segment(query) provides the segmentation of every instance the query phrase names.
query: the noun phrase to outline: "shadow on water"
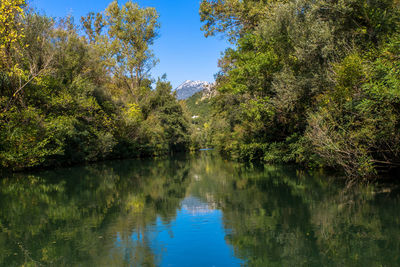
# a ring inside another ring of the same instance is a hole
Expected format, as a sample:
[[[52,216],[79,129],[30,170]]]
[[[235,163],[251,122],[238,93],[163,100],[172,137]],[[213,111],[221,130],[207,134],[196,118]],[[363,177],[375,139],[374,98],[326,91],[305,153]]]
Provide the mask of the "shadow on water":
[[[0,266],[223,266],[400,266],[400,200],[398,192],[377,190],[371,184],[349,188],[322,174],[307,174],[292,167],[276,166],[261,166],[251,167],[227,161],[210,152],[203,152],[198,155],[179,159],[117,161],[82,167],[63,169],[32,174],[18,174],[0,179]]]

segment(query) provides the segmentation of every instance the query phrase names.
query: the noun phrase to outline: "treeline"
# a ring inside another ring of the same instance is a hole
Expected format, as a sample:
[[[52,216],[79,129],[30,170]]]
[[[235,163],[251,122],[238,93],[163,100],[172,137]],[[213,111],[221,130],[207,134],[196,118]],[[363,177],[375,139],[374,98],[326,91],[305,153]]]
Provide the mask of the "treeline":
[[[217,75],[217,87],[219,94],[214,101],[214,116],[206,130],[207,142],[225,154],[243,160],[261,159],[267,162],[298,163],[313,167],[330,167],[343,170],[349,177],[371,177],[381,172],[400,167],[400,48],[399,13],[400,4],[399,0],[312,0],[280,0],[274,1],[260,0],[202,0],[200,13],[205,35],[210,36],[221,33],[231,41],[234,48],[226,50],[219,62],[220,71]]]
[[[150,69],[158,62],[150,48],[158,34],[159,24],[157,11],[152,8],[142,8],[130,1],[121,7],[116,1],[112,2],[103,13],[91,13],[81,19],[82,26],[77,26],[70,17],[56,20],[40,14],[29,8],[23,0],[1,0],[0,5],[0,167],[12,169],[93,161],[109,158],[116,158],[159,155],[172,151],[185,150],[189,143],[188,130],[188,121],[175,97],[171,92],[171,85],[164,77],[157,80],[155,88],[152,88],[153,81],[149,74]]]

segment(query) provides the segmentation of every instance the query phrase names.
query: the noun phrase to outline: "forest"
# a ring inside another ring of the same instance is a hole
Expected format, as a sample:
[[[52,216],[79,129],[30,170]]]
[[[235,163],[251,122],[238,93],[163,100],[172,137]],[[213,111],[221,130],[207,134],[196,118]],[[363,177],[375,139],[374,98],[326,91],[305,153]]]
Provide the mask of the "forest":
[[[29,8],[23,0],[2,0],[0,10],[0,36],[1,40],[0,61],[0,166],[18,171],[25,168],[65,165],[108,159],[162,155],[171,151],[185,150],[189,143],[188,129],[189,125],[181,107],[171,92],[172,85],[164,77],[158,78],[153,87],[154,79],[149,76],[149,71],[158,61],[150,48],[158,34],[160,16],[154,8],[142,8],[130,1],[121,6],[116,1],[111,3],[103,13],[90,13],[81,19],[81,27],[75,24],[72,17],[57,20],[40,14]]]
[[[0,167],[13,170],[73,164],[108,159],[154,156],[203,147],[213,147],[223,155],[241,161],[259,161],[278,164],[295,163],[311,169],[328,168],[343,172],[347,177],[361,179],[373,177],[399,169],[400,162],[400,0],[205,0],[201,1],[199,13],[205,37],[218,36],[228,39],[231,45],[219,60],[219,72],[215,75],[217,95],[209,100],[210,114],[206,121],[190,123],[190,109],[183,100],[178,102],[166,77],[152,78],[150,72],[158,61],[151,48],[158,35],[160,25],[158,12],[153,8],[142,8],[130,0],[121,6],[116,0],[102,12],[88,14],[77,23],[70,17],[55,19],[41,14],[29,7],[24,0],[0,0]]]
[[[219,62],[220,72],[216,74],[216,87],[219,93],[212,103],[214,113],[201,134],[200,141],[214,147],[223,154],[244,161],[260,160],[271,163],[295,163],[311,168],[326,168],[343,171],[350,178],[367,178],[396,170],[400,165],[400,4],[399,0],[318,0],[248,1],[226,0],[202,0],[200,11],[205,36],[221,35],[232,43],[234,48],[227,49]]]

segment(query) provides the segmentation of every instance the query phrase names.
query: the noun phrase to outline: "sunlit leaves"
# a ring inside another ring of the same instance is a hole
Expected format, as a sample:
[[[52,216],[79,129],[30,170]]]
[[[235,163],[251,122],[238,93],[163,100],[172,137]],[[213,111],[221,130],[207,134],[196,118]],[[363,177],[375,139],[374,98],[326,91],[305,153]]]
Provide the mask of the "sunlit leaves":
[[[310,166],[329,165],[345,171],[348,176],[374,176],[378,169],[399,167],[398,132],[398,93],[399,83],[397,50],[400,12],[398,2],[393,0],[381,1],[325,1],[296,0],[291,1],[203,1],[200,12],[206,36],[220,32],[225,33],[237,47],[228,49],[219,63],[221,70],[217,76],[217,88],[220,93],[215,102],[216,112],[213,121],[224,121],[230,126],[229,130],[216,128],[213,143],[219,150],[242,159],[252,159],[262,157],[267,161],[302,162]],[[266,99],[264,113],[272,115],[263,116],[261,112],[255,112],[255,102]]]
[[[11,46],[22,39],[24,36],[21,26],[22,25],[20,19],[24,17],[24,12],[23,8],[25,4],[25,0],[2,0],[0,3],[0,53],[2,64],[9,59]]]

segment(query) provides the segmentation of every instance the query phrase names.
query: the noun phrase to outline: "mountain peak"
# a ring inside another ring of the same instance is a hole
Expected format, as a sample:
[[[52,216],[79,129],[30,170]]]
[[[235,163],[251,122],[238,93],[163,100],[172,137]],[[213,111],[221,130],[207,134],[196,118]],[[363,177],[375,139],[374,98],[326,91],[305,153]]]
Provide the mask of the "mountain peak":
[[[186,80],[173,91],[177,91],[177,99],[180,100],[186,99],[190,97],[196,93],[205,89],[210,86],[210,83],[203,81],[196,81]]]

